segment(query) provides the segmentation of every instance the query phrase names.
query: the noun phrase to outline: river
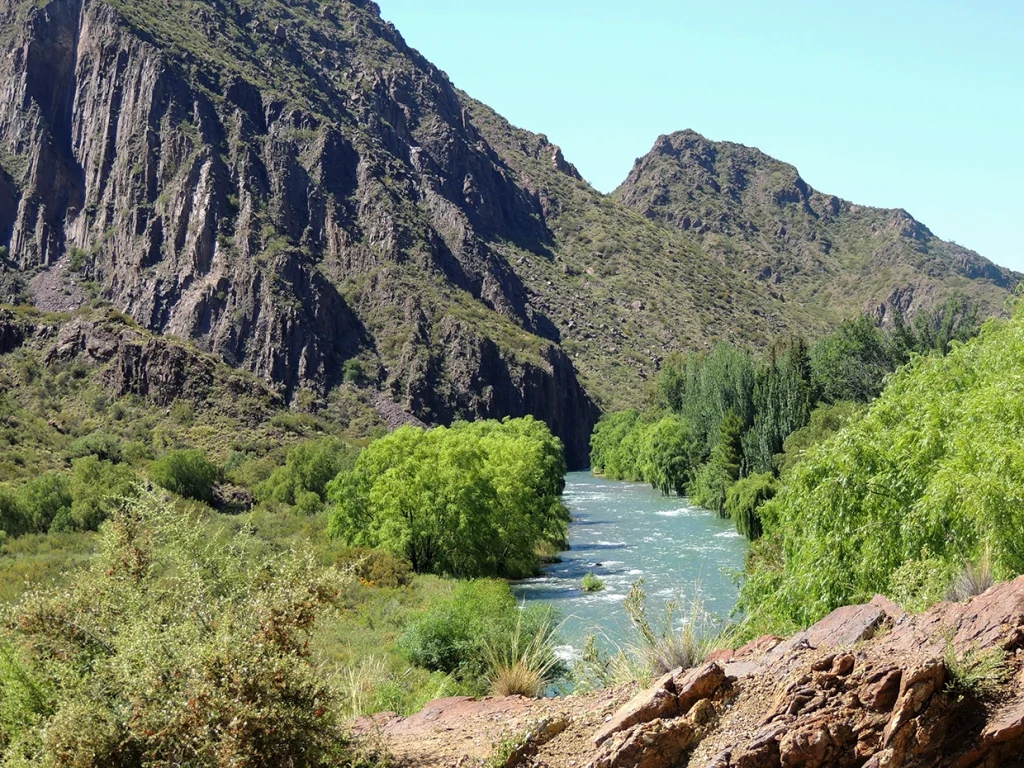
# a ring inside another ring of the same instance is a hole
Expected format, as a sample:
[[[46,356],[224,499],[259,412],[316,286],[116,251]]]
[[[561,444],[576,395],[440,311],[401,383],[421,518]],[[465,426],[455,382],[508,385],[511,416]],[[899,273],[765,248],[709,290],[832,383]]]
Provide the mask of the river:
[[[709,613],[726,619],[736,604],[738,592],[734,576],[742,570],[747,543],[730,521],[688,503],[685,498],[666,497],[645,484],[616,482],[593,476],[587,471],[567,474],[564,499],[574,519],[570,527],[570,550],[561,554],[561,562],[544,567],[543,575],[513,584],[516,595],[528,602],[542,601],[556,607],[564,620],[560,634],[566,643],[579,650],[588,635],[595,635],[606,649],[625,646],[633,637],[622,605],[632,583],[643,576],[648,597],[648,614],[653,620],[661,617],[666,600],[681,598],[685,604],[698,591]],[[580,580],[590,571],[604,581],[605,587],[601,592],[583,593]]]

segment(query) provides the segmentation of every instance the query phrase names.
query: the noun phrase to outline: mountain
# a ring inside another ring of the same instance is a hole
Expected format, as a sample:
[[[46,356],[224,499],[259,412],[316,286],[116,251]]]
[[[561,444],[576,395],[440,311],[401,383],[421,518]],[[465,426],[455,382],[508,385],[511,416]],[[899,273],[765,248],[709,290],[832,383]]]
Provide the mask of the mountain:
[[[956,289],[972,297],[988,314],[998,311],[1007,294],[1021,279],[1021,275],[999,267],[969,249],[941,240],[904,210],[866,207],[815,190],[803,180],[796,168],[741,144],[711,141],[691,130],[659,137],[651,151],[636,162],[630,174],[612,196],[650,219],[690,235],[710,256],[745,274],[750,274],[788,299],[833,320],[861,311],[874,312],[880,321],[892,321],[895,310],[910,315]]]
[[[910,311],[964,289],[994,312],[1017,278],[964,249],[941,243],[906,216],[884,229],[885,216],[815,194],[792,171],[768,200],[777,163],[761,156],[728,165],[723,147],[683,133],[715,156],[703,162],[656,149],[613,197],[597,193],[546,137],[519,129],[453,86],[446,75],[409,47],[372,1],[345,0],[0,0],[0,301],[33,303],[41,311],[74,313],[87,305],[109,303],[152,332],[180,337],[273,385],[286,402],[317,409],[347,380],[385,393],[383,411],[401,410],[430,423],[530,413],[546,421],[565,443],[571,467],[585,466],[589,433],[601,409],[627,404],[668,354],[723,339],[757,347],[781,332],[815,333],[828,328],[845,312],[894,301]],[[718,177],[733,167],[752,169],[732,184]],[[871,271],[877,290],[860,285],[863,270]],[[764,229],[773,216],[789,228]]]

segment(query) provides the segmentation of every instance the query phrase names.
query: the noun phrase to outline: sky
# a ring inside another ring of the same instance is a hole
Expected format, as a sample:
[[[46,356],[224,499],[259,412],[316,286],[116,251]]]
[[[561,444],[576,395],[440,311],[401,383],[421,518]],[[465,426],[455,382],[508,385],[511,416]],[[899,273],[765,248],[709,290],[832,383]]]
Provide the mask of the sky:
[[[859,0],[850,3],[831,0],[706,0],[702,2],[654,0],[379,0],[383,17],[395,23],[407,41],[447,74],[454,84],[521,127],[548,136],[591,184],[607,193],[623,182],[635,159],[647,153],[659,135],[690,127],[711,139],[742,142],[796,166],[814,188],[861,204],[904,208],[939,236],[972,248],[1001,265],[1024,271],[1024,0]]]

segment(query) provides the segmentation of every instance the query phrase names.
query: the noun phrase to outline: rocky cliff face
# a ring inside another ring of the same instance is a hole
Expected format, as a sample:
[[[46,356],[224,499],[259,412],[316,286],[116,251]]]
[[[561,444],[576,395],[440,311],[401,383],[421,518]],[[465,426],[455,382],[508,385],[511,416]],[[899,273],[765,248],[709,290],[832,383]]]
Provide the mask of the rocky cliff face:
[[[144,1],[55,0],[42,6],[16,2],[0,5],[7,54],[0,62],[4,88],[0,106],[0,237],[7,245],[7,268],[31,275],[53,272],[67,288],[75,277],[148,328],[188,338],[279,385],[286,398],[302,387],[323,391],[341,382],[344,361],[362,354],[379,372],[377,385],[405,399],[402,404],[434,422],[465,416],[535,414],[549,422],[565,440],[572,465],[585,463],[586,437],[597,413],[553,339],[551,324],[533,308],[519,279],[488,246],[489,239],[538,244],[547,237],[538,202],[515,184],[469,122],[450,83],[409,49],[372,3],[285,4],[194,2],[186,8]],[[516,355],[507,339],[538,354]],[[429,371],[419,372],[413,361],[426,358]]]
[[[615,197],[644,215],[686,233],[719,259],[755,276],[777,293],[807,304],[828,302],[840,312],[869,311],[888,321],[896,310],[909,314],[942,301],[950,290],[961,290],[979,302],[986,312],[998,311],[1007,290],[1013,289],[1023,276],[999,267],[970,250],[942,240],[902,209],[888,210],[861,206],[812,189],[792,166],[771,158],[758,150],[730,142],[713,142],[691,130],[659,137],[651,151],[637,161]]]

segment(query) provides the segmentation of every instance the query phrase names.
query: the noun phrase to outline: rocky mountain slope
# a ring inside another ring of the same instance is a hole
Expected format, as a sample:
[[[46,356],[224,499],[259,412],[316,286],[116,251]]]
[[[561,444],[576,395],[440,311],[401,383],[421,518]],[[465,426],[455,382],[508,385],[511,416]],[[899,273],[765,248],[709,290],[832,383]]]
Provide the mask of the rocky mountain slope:
[[[1024,578],[998,585],[964,603],[941,603],[923,614],[910,615],[882,596],[869,604],[841,608],[812,627],[788,639],[765,637],[734,651],[720,651],[694,670],[675,670],[639,693],[628,687],[552,700],[500,699],[447,699],[429,703],[420,714],[404,719],[380,715],[357,723],[355,731],[408,766],[473,765],[490,758],[490,765],[607,768],[729,768],[859,766],[867,768],[945,766],[1024,766]],[[988,688],[977,685],[979,659],[1000,659]]]
[[[892,321],[894,310],[909,315],[952,290],[963,291],[989,312],[998,310],[1008,290],[1015,288],[1022,276],[999,267],[968,249],[940,239],[903,209],[890,210],[861,206],[812,189],[794,167],[741,144],[710,141],[692,130],[659,137],[650,153],[639,160],[613,197],[652,220],[689,234],[706,252],[732,268],[751,275],[787,299],[832,319],[860,311],[874,311],[881,321]]]
[[[680,227],[624,190],[612,198],[595,192],[547,138],[518,129],[450,84],[447,77],[414,51],[367,0],[0,0],[0,301],[33,301],[42,310],[68,312],[90,302],[109,302],[151,331],[182,337],[275,385],[286,400],[323,398],[346,378],[363,382],[424,422],[533,413],[563,438],[571,466],[585,465],[589,433],[601,407],[622,406],[669,353],[725,339],[756,346],[783,331],[817,332],[850,308],[912,291],[910,310],[964,287],[993,311],[1015,278],[965,251],[961,271],[930,274],[915,250],[881,250],[892,266],[878,292],[838,300],[857,279],[853,261],[804,253],[774,264],[767,280],[757,256],[734,261],[701,225]],[[791,290],[788,281],[795,263],[819,289]],[[848,247],[879,251],[853,231]],[[740,219],[750,204],[741,194],[735,201]]]

